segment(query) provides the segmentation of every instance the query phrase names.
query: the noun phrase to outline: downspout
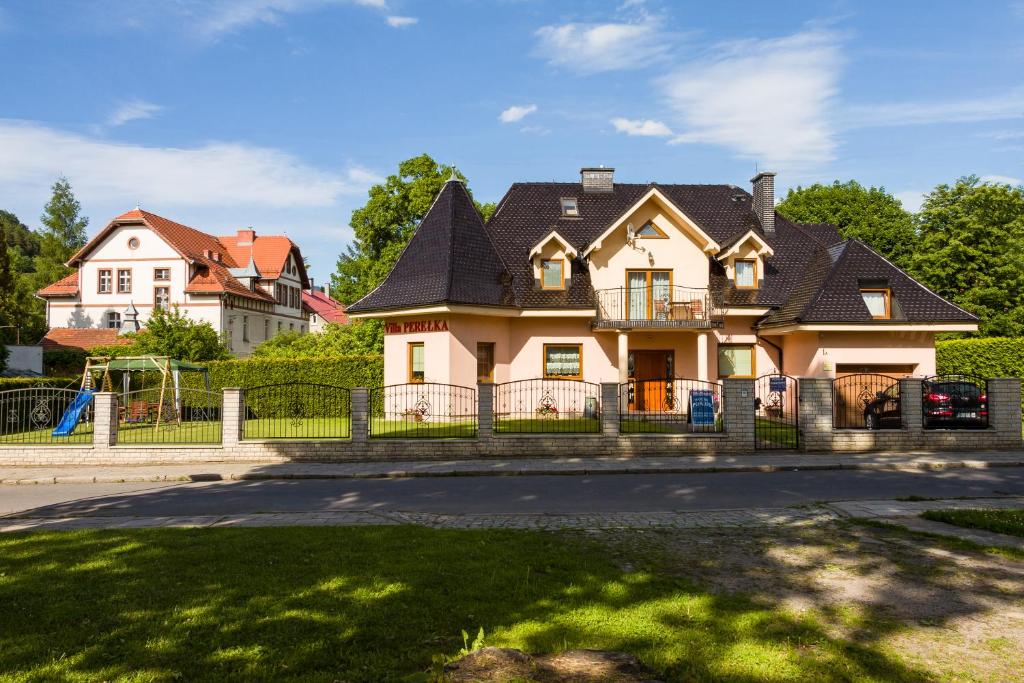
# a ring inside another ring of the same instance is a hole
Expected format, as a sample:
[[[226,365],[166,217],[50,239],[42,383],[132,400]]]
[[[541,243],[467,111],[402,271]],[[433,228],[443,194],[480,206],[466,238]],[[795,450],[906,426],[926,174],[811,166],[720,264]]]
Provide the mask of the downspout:
[[[758,343],[762,342],[776,349],[778,353],[778,367],[779,374],[784,374],[784,353],[783,348],[763,337],[759,333],[759,323],[765,318],[761,318],[752,328]]]

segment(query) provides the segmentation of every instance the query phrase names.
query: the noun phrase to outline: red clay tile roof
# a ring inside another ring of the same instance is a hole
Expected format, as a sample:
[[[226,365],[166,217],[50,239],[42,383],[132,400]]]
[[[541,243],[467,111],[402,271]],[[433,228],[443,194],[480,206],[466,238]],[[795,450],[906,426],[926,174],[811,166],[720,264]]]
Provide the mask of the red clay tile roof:
[[[69,260],[68,265],[75,266],[113,230],[125,223],[142,222],[164,240],[184,258],[200,267],[184,289],[189,293],[229,293],[252,299],[273,302],[275,298],[261,290],[250,290],[230,274],[229,269],[245,267],[249,262],[249,246],[237,246],[237,236],[217,237],[141,209],[134,209],[117,217]],[[257,236],[252,249],[257,268],[263,277],[273,279],[279,278],[288,253],[294,253],[297,263],[303,263],[298,247],[287,236]],[[40,296],[77,295],[77,275],[73,291],[49,291],[65,282],[56,283],[40,291]],[[304,267],[300,265],[300,278],[305,287],[308,282]],[[218,254],[219,260],[213,259]]]
[[[72,296],[77,295],[78,291],[78,273],[77,271],[40,290],[36,294],[42,297],[49,297]]]
[[[309,311],[318,315],[328,322],[342,324],[348,324],[348,318],[344,305],[330,297],[322,291],[318,290],[307,291],[303,289],[302,296],[302,300],[304,308]]]
[[[124,345],[130,343],[128,339],[122,336],[118,336],[118,330],[105,328],[51,328],[39,342],[45,351],[62,350],[81,350],[88,351],[98,346],[109,345]]]

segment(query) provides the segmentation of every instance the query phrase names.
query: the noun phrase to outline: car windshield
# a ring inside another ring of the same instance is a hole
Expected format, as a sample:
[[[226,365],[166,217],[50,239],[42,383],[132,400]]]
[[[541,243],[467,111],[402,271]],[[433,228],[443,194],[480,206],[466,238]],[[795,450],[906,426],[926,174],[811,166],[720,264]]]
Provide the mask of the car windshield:
[[[960,397],[978,398],[981,394],[981,391],[977,385],[969,382],[945,382],[941,383],[935,383],[931,384],[930,391]]]

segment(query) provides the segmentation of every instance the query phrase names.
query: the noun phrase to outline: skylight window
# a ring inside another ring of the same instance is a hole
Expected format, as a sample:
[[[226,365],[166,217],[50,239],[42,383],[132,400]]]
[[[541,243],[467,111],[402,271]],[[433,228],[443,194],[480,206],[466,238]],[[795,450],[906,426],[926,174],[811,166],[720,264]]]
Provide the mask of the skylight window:
[[[568,217],[579,217],[579,210],[576,198],[562,198],[561,200],[562,215]]]

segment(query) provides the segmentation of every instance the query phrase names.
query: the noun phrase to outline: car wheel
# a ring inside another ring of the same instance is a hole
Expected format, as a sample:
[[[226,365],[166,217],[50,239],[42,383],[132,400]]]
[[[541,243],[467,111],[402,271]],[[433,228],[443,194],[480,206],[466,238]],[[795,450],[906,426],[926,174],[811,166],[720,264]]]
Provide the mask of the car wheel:
[[[878,429],[877,418],[875,415],[871,413],[867,413],[865,416],[865,428],[868,430],[874,430]]]

